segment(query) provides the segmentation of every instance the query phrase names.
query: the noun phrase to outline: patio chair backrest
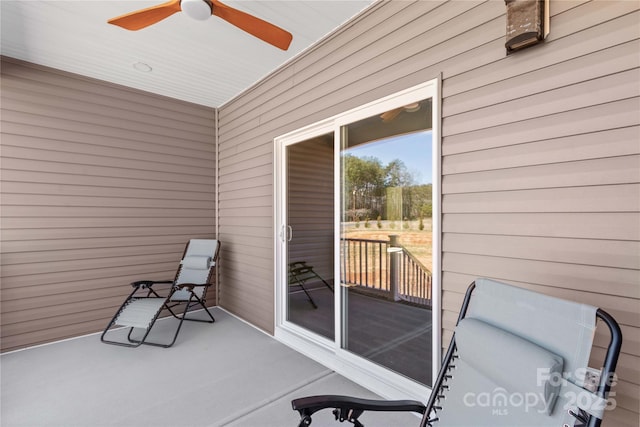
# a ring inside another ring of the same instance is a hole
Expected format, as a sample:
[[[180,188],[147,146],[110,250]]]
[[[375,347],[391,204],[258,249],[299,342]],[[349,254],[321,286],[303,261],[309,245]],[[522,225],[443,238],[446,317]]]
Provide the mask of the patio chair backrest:
[[[584,381],[595,331],[598,308],[556,298],[488,279],[476,279],[468,292],[445,364],[440,373],[421,426],[474,427],[512,427],[575,426],[577,414],[586,419],[591,414],[590,426],[597,425],[604,413],[606,402],[602,395],[589,391]]]
[[[216,264],[217,256],[219,248],[219,242],[216,240],[200,239],[191,239],[185,250],[181,264],[176,276],[175,285],[186,283],[197,284],[209,283],[213,271]],[[201,287],[196,287],[192,290],[198,297],[202,299],[207,288],[203,286]],[[175,292],[172,298],[177,299],[186,296],[188,300],[187,291],[182,290]],[[180,293],[185,293],[185,295],[180,295]]]
[[[596,307],[556,298],[485,278],[475,280],[476,285],[465,318],[475,318],[525,339],[562,357],[564,361],[564,372],[572,374],[587,366],[596,326]]]

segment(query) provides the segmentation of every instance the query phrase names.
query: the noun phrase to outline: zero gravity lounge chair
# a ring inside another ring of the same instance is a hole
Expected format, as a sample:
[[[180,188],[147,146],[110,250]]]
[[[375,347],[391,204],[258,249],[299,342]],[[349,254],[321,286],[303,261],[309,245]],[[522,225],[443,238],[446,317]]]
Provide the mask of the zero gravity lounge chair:
[[[423,414],[419,427],[536,427],[553,426],[558,427],[599,426],[605,411],[611,403],[607,399],[612,382],[622,340],[620,329],[614,319],[605,312],[594,307],[547,296],[487,279],[477,279],[467,291],[452,340],[426,406],[417,401],[381,401],[329,395],[305,397],[291,401],[301,417],[299,427],[310,426],[312,413],[331,407],[337,420],[350,422],[357,427],[364,426],[358,419],[364,411],[409,411]],[[607,326],[611,337],[602,369],[596,370],[587,367],[598,318]]]
[[[135,347],[144,344],[166,347],[172,346],[175,342],[184,320],[212,323],[216,321],[206,306],[206,294],[211,282],[220,248],[220,242],[215,240],[191,239],[187,244],[174,280],[157,281],[143,280],[131,283],[134,289],[119,309],[105,329],[100,340],[105,343],[131,347]],[[166,343],[159,343],[147,341],[147,337],[163,309],[167,309],[172,316],[176,317],[179,321],[172,340]],[[113,331],[113,326],[121,326],[130,328],[127,337],[127,342],[110,340],[105,338],[108,332]],[[210,318],[205,320],[193,318],[187,318],[187,311],[193,306],[200,306]],[[157,284],[172,284],[168,296],[162,296],[152,287]],[[142,338],[136,340],[132,335],[135,330],[142,331]],[[175,313],[174,308],[181,305],[185,306],[180,316]]]

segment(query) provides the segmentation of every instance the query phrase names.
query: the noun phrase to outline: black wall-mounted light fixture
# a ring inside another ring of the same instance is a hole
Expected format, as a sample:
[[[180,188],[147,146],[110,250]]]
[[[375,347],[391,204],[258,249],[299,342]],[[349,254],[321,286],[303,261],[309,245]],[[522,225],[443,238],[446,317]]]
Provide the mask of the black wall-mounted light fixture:
[[[517,51],[536,44],[544,40],[549,32],[549,0],[505,0],[507,9],[506,42],[506,47],[507,55]]]

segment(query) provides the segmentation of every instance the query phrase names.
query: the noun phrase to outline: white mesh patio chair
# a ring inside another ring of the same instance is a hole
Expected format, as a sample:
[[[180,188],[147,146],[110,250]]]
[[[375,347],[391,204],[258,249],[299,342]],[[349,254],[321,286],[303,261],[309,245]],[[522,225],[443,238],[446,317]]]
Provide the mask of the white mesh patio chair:
[[[118,310],[105,329],[101,336],[101,342],[130,347],[137,347],[143,344],[165,347],[169,347],[174,344],[184,321],[192,321],[214,323],[215,319],[206,306],[206,299],[207,291],[211,284],[220,248],[220,242],[216,240],[193,239],[188,242],[174,279],[162,281],[141,280],[131,283],[134,289]],[[170,314],[179,320],[173,338],[165,343],[150,342],[146,339],[163,309],[167,309]],[[206,313],[209,319],[199,319],[187,316],[187,312],[194,306],[200,306]],[[105,338],[114,334],[116,327],[128,327],[127,340],[114,340]],[[157,284],[172,284],[167,296],[162,296],[152,287]],[[138,339],[134,338],[133,331],[139,331],[143,338]],[[182,314],[176,314],[175,307],[183,306]]]
[[[301,416],[299,427],[310,426],[314,412],[331,407],[337,420],[350,422],[357,427],[364,427],[358,418],[366,411],[408,411],[423,414],[419,427],[558,427],[599,426],[609,404],[608,397],[622,341],[620,329],[613,317],[598,308],[552,297],[487,279],[478,279],[468,288],[452,340],[426,406],[418,401],[380,401],[328,395],[307,397],[293,400],[291,405]],[[588,363],[598,318],[608,327],[610,338],[603,366],[599,369],[588,368]]]

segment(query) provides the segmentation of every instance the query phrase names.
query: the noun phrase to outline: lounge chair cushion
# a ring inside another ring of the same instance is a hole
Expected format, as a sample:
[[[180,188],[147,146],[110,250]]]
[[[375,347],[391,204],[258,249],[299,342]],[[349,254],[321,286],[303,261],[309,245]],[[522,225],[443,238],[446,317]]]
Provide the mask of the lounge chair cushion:
[[[488,279],[477,279],[472,301],[470,303],[465,317],[478,319],[519,336],[563,358],[564,364],[563,371],[575,383],[580,382],[574,375],[588,365],[596,324],[596,307],[565,300]]]
[[[209,256],[185,256],[181,262],[183,268],[199,270],[207,270],[216,263],[212,263],[212,258]]]
[[[133,298],[124,306],[115,321],[115,324],[123,326],[141,328],[146,329],[151,326],[157,315],[163,307],[165,302],[163,298]]]
[[[465,318],[460,321],[455,331],[455,340],[459,356],[464,362],[468,364],[498,385],[505,388],[509,393],[517,393],[524,397],[533,393],[540,398],[535,408],[550,415],[560,390],[563,366],[563,358],[531,342],[511,333],[474,318]]]

